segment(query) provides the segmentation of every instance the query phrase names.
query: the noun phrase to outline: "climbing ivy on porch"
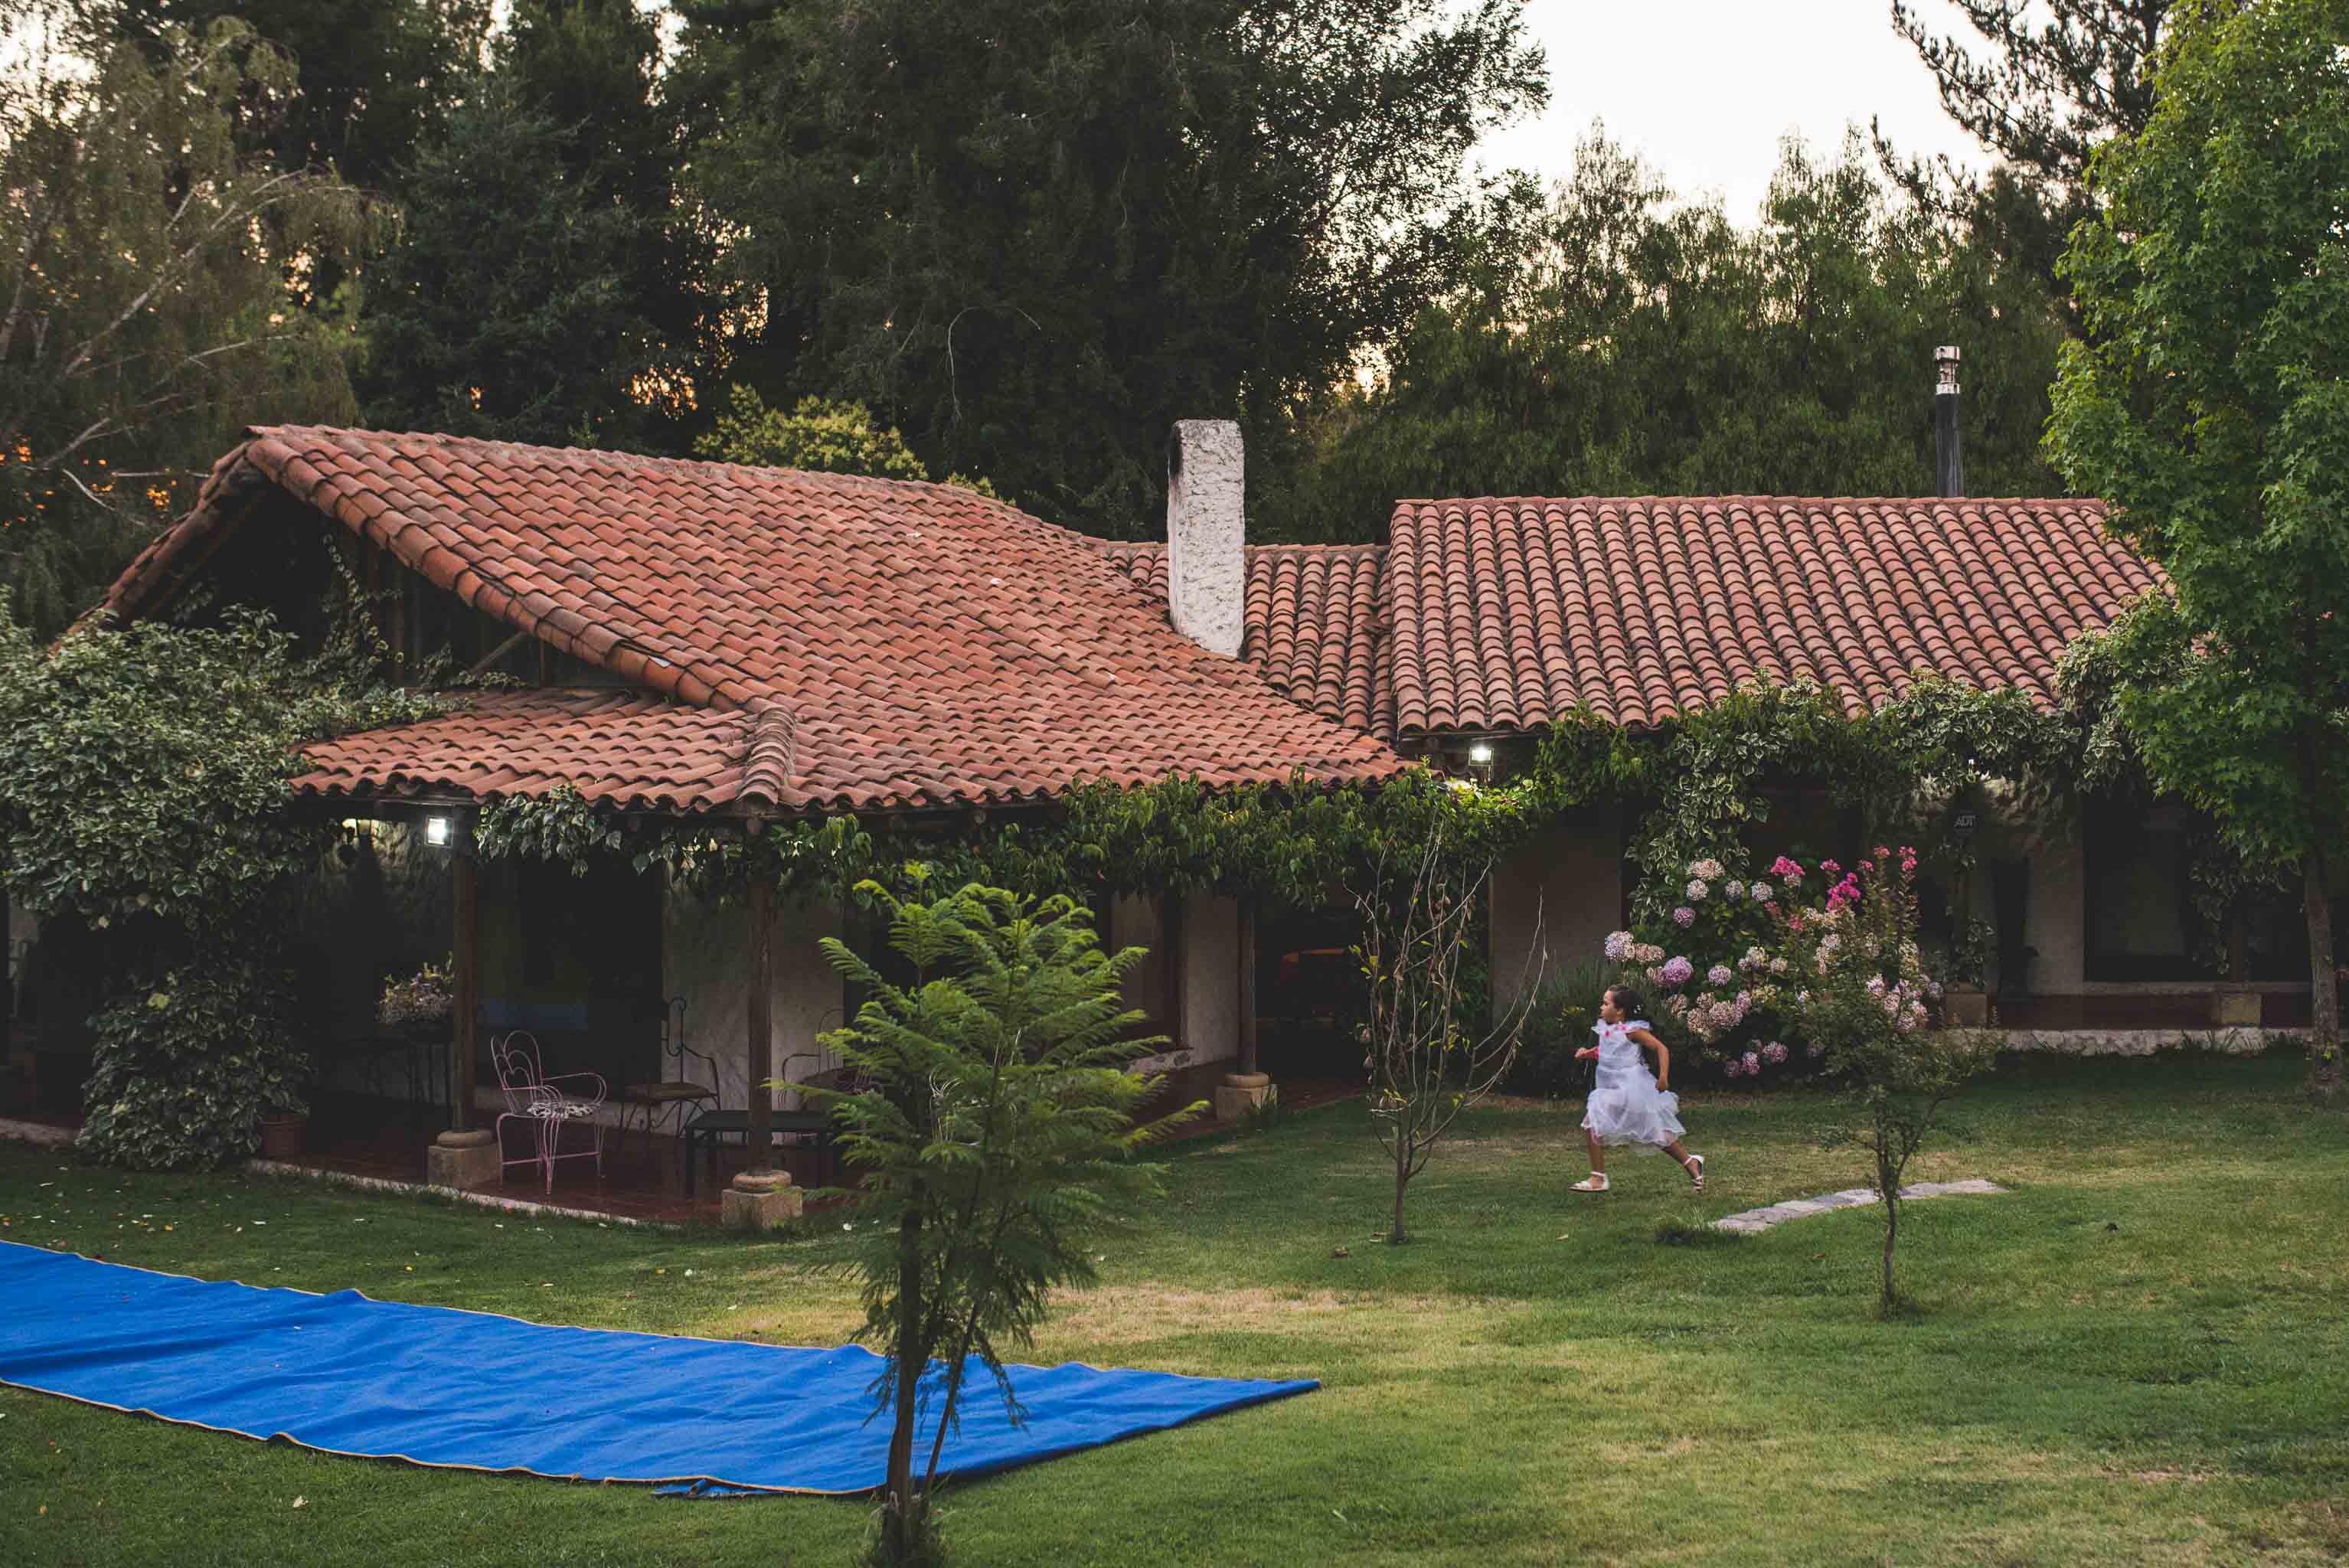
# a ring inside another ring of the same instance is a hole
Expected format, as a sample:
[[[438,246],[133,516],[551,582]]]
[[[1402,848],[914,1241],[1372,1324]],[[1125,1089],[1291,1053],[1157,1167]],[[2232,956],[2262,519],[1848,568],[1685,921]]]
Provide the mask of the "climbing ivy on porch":
[[[274,1105],[295,1109],[302,1060],[287,1011],[284,954],[290,885],[326,852],[330,829],[322,813],[297,810],[287,781],[305,769],[299,748],[338,733],[411,721],[440,708],[437,698],[388,684],[346,649],[307,658],[265,616],[232,611],[204,628],[144,621],[123,630],[89,621],[44,647],[0,605],[0,870],[12,899],[47,920],[80,921],[95,934],[107,976],[80,1149],[93,1158],[146,1168],[212,1165],[249,1154],[257,1145],[256,1117]]]

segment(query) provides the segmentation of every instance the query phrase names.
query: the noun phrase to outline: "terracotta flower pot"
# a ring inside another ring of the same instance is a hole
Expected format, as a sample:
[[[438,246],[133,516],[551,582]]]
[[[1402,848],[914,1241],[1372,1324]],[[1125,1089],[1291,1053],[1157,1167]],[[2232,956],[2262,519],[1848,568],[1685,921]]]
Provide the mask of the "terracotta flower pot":
[[[306,1113],[280,1111],[264,1113],[259,1119],[263,1158],[281,1161],[296,1156],[303,1150],[306,1123]]]

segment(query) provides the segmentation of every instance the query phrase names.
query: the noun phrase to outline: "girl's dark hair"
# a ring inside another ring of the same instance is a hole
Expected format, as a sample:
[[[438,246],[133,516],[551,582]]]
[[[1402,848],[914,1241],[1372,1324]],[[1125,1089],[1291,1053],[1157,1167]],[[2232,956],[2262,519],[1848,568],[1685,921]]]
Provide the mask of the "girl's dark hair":
[[[1635,990],[1624,985],[1617,985],[1609,988],[1609,994],[1613,997],[1617,1007],[1629,1018],[1638,1016],[1642,1006],[1642,999]]]

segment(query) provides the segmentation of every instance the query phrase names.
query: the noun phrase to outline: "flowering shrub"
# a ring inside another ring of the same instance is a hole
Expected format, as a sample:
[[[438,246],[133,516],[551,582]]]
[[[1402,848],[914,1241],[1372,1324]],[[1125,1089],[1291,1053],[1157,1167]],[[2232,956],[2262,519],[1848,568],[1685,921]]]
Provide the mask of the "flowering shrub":
[[[1822,1061],[1837,1040],[1852,1038],[1861,1024],[1896,1038],[1916,1036],[1933,1023],[1942,987],[1926,970],[1918,945],[1912,882],[1918,866],[1914,850],[1885,846],[1848,868],[1830,859],[1810,866],[1781,854],[1761,877],[1747,878],[1715,858],[1687,862],[1671,892],[1689,898],[1653,931],[1612,933],[1602,950],[1620,980],[1650,997],[1651,1023],[1698,1067],[1716,1066],[1731,1080],[1759,1078],[1768,1070]]]
[[[1739,867],[1710,857],[1686,862],[1658,905],[1683,898],[1651,931],[1619,931],[1607,938],[1603,954],[1618,969],[1613,978],[1635,987],[1650,999],[1650,1021],[1687,1064],[1686,1071],[1716,1065],[1731,1078],[1751,1078],[1792,1060],[1794,1053],[1773,1037],[1780,1032],[1775,981],[1787,971],[1785,962],[1772,958],[1779,929],[1772,882],[1747,878]]]
[[[1889,1310],[1899,1305],[1893,1262],[1900,1214],[1899,1182],[1909,1160],[1938,1125],[1940,1110],[1971,1077],[1992,1066],[1998,1038],[1989,1033],[1930,1027],[1940,987],[1922,965],[1918,946],[1913,851],[1879,847],[1848,872],[1828,861],[1817,869],[1834,879],[1821,905],[1786,913],[1783,952],[1797,982],[1791,1015],[1794,1029],[1854,1091],[1849,1119],[1829,1133],[1828,1142],[1858,1146],[1872,1156],[1873,1186],[1882,1199],[1885,1228],[1878,1307]]]
[[[388,979],[379,1001],[378,1016],[379,1023],[388,1027],[446,1020],[453,1008],[452,959],[437,966],[428,962],[414,975],[400,979]]]

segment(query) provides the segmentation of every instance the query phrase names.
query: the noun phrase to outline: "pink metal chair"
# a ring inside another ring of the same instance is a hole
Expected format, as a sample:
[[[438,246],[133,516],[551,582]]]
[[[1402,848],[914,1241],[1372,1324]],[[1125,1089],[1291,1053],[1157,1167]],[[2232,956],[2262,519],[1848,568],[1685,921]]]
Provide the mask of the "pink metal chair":
[[[533,1163],[543,1169],[546,1191],[551,1194],[555,1160],[594,1157],[599,1176],[603,1171],[604,1127],[593,1119],[608,1096],[603,1077],[588,1071],[546,1078],[542,1072],[538,1042],[529,1031],[516,1030],[491,1039],[491,1055],[506,1107],[493,1123],[503,1167]],[[504,1158],[503,1126],[510,1120],[522,1122],[531,1132],[533,1152],[520,1159]],[[589,1135],[592,1147],[565,1150],[561,1146],[564,1128],[578,1125]]]

